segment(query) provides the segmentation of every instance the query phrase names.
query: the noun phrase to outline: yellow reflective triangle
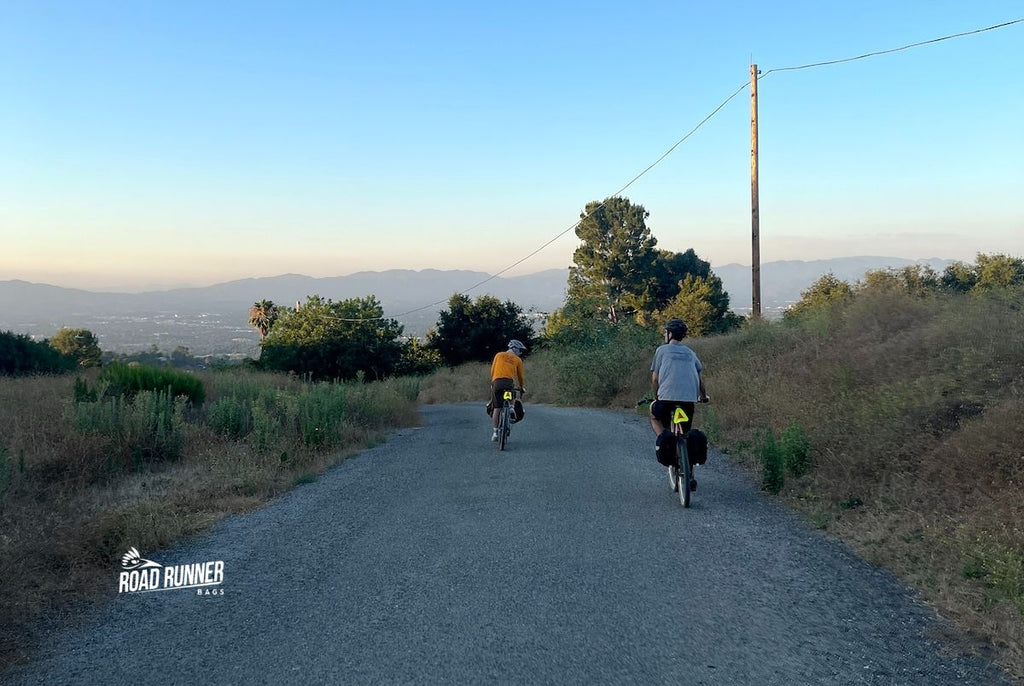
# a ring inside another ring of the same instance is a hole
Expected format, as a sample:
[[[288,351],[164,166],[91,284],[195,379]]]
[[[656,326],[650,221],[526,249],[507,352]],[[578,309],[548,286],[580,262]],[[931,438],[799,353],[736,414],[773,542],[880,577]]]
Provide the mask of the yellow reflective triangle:
[[[675,423],[684,423],[689,421],[689,417],[681,407],[677,407],[674,412],[673,421]]]

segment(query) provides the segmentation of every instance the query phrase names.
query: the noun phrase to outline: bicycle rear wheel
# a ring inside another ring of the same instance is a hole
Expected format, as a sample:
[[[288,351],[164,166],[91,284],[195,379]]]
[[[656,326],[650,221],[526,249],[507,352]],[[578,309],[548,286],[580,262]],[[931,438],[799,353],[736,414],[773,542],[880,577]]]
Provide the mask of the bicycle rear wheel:
[[[678,470],[678,489],[681,505],[685,508],[689,508],[691,503],[691,490],[692,468],[690,464],[688,454],[684,439],[677,442],[679,446],[677,453],[680,467]]]

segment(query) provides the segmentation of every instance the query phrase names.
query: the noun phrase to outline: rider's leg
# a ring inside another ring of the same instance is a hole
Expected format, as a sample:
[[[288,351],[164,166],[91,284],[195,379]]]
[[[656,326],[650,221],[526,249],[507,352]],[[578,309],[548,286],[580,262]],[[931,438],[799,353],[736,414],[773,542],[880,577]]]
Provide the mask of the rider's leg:
[[[660,420],[652,415],[650,417],[650,421],[652,429],[656,435],[660,435],[665,429],[665,427]]]

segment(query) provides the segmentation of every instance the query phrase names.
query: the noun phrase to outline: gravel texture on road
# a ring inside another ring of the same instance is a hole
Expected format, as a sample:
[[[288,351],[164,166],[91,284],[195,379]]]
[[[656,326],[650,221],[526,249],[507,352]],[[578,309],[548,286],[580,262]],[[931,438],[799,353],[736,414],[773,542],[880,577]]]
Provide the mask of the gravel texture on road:
[[[652,433],[644,417],[621,412],[530,406],[503,453],[489,439],[489,422],[480,403],[421,407],[424,427],[397,431],[387,442],[343,463],[254,513],[225,519],[205,536],[164,551],[139,551],[162,565],[224,561],[223,595],[201,596],[190,590],[122,594],[49,641],[32,662],[4,675],[11,684],[529,683],[572,684],[1006,684],[1003,673],[983,660],[950,654],[937,639],[940,620],[894,577],[865,563],[758,491],[748,477],[717,453],[698,472],[693,507],[683,510],[654,454]],[[116,589],[120,560],[111,560],[111,591]]]

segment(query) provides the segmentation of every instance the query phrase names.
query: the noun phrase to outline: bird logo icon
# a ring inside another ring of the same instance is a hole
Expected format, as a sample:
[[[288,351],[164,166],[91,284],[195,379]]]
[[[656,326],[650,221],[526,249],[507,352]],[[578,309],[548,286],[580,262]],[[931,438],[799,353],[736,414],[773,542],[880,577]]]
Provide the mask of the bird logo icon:
[[[159,568],[163,565],[141,557],[139,552],[134,546],[128,550],[122,558],[122,566],[128,570],[133,570],[151,568]]]

